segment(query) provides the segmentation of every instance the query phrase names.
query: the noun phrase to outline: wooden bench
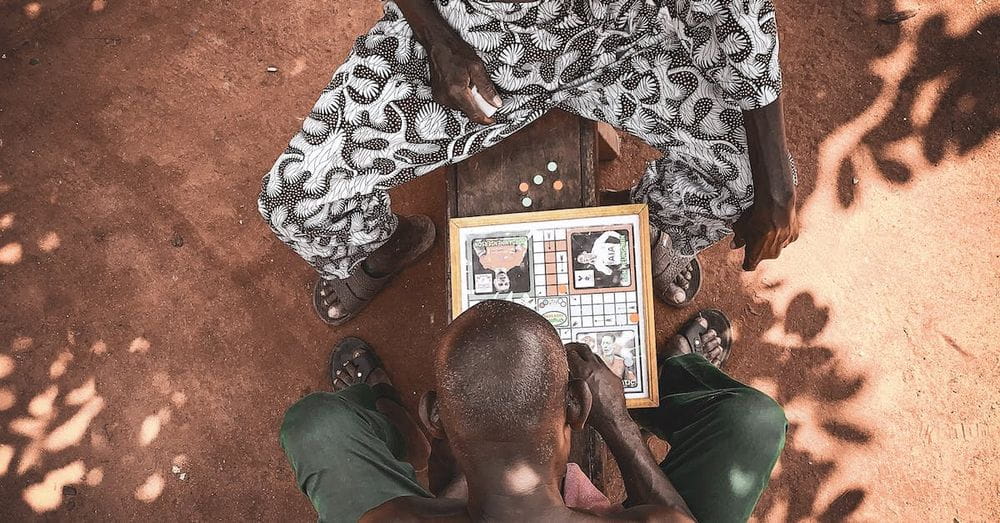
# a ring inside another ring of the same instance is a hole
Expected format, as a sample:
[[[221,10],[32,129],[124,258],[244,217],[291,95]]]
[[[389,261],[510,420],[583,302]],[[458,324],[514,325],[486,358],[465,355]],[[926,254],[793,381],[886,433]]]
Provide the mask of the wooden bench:
[[[450,168],[447,174],[448,218],[586,207],[596,205],[597,199],[595,179],[598,159],[614,159],[618,153],[618,135],[614,129],[559,110],[553,110],[500,143]],[[574,432],[570,460],[577,463],[599,489],[607,493],[609,452],[598,434],[588,427],[585,431]],[[557,169],[553,172],[548,168],[550,162],[555,162]],[[542,175],[542,184],[535,184],[536,175]],[[525,207],[525,197],[530,198],[531,204]]]

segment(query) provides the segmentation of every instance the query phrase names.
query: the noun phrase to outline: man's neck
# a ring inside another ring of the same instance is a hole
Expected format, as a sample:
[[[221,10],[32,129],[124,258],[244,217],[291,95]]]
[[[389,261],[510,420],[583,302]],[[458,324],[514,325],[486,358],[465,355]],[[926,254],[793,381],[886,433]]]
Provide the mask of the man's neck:
[[[558,474],[546,466],[530,465],[523,462],[513,464],[508,461],[493,463],[479,463],[467,476],[469,492],[468,499],[468,509],[470,516],[476,519],[523,519],[530,514],[534,518],[547,509],[565,508],[561,490],[562,474]]]

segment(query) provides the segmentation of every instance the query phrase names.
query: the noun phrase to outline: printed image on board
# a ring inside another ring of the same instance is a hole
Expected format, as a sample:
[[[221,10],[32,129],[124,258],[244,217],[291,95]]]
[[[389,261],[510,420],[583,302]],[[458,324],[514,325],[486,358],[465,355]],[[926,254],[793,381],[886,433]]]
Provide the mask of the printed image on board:
[[[571,281],[573,292],[602,292],[606,290],[630,290],[635,288],[634,263],[631,258],[632,244],[631,226],[611,226],[609,227],[569,230],[572,275]]]
[[[621,378],[626,393],[643,392],[643,387],[640,372],[641,365],[639,359],[643,356],[636,350],[638,343],[635,330],[602,330],[598,331],[576,331],[576,341],[585,344],[606,363],[615,375]]]
[[[540,297],[535,300],[535,310],[547,320],[555,327],[565,327],[569,326],[569,298],[565,296],[556,296],[552,297]]]
[[[519,293],[530,293],[532,287],[530,269],[531,264],[530,239],[527,234],[522,233],[518,235],[475,238],[471,240],[469,252],[471,259],[470,287],[475,295],[507,295]]]

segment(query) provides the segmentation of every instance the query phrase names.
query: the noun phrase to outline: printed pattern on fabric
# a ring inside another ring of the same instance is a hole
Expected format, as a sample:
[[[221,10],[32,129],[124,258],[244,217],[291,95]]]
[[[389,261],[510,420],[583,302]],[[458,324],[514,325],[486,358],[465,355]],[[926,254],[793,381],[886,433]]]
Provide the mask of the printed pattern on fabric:
[[[632,193],[634,201],[649,203],[653,225],[669,234],[677,255],[689,257],[731,233],[730,226],[754,201],[741,110],[757,108],[776,100],[781,87],[774,9],[770,0],[542,0],[526,3],[493,3],[476,0],[438,0],[437,6],[448,23],[479,53],[504,102],[492,125],[482,126],[432,100],[426,53],[392,1],[385,4],[385,16],[356,42],[347,60],[336,71],[288,147],[264,178],[258,208],[276,235],[329,279],[342,278],[390,237],[398,223],[390,208],[389,189],[447,164],[458,162],[504,139],[554,107],[608,123],[645,141],[665,155],[650,165]]]

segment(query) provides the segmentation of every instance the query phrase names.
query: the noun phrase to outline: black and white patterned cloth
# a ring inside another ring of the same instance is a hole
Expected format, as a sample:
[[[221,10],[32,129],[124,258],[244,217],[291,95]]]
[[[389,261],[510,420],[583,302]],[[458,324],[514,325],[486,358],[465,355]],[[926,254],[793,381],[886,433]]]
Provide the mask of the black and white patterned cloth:
[[[336,71],[296,135],[264,179],[258,208],[277,236],[329,279],[345,278],[355,266],[386,241],[399,223],[390,209],[389,189],[447,164],[460,161],[504,139],[554,107],[608,123],[643,140],[664,154],[650,165],[632,193],[634,201],[649,203],[652,225],[667,233],[680,262],[731,233],[730,225],[753,203],[753,188],[741,111],[766,105],[777,99],[781,86],[774,8],[770,0],[544,0],[526,3],[494,3],[475,0],[435,0],[446,21],[479,53],[504,102],[492,125],[482,126],[432,100],[426,54],[395,4],[385,2],[385,15],[367,34],[358,38],[347,60]]]

